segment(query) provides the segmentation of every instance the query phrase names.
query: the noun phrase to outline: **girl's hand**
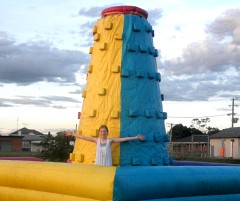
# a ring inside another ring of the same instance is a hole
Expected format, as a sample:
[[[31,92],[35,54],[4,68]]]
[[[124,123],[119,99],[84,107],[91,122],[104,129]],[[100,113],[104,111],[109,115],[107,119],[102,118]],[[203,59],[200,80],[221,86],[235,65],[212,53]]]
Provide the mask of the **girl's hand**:
[[[66,136],[72,136],[74,134],[70,131],[65,131],[64,134]]]
[[[138,140],[144,140],[145,138],[145,136],[143,135],[138,134],[137,137]]]

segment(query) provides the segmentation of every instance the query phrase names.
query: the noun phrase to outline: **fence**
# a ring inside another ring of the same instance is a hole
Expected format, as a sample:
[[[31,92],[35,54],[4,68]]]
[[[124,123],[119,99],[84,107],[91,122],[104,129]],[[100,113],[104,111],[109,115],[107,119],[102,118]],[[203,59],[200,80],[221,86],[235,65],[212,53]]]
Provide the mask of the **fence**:
[[[209,147],[208,143],[194,143],[196,142],[188,143],[182,143],[170,142],[168,148],[169,154],[175,158],[180,158],[197,157],[209,157]]]

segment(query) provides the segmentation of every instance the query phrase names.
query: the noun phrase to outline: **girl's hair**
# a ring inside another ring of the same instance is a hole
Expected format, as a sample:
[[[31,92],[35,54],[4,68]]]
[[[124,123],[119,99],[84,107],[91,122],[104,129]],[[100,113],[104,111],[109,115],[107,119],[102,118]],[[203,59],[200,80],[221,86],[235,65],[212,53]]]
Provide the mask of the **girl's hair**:
[[[109,132],[108,127],[106,125],[101,125],[99,128],[99,132],[100,130],[100,129],[104,128],[108,131],[106,132]]]

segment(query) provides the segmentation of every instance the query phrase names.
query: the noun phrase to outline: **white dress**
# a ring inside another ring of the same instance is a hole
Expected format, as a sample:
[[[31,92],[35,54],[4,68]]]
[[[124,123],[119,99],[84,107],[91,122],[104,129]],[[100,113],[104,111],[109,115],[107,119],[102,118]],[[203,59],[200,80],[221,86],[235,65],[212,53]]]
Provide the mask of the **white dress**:
[[[102,144],[100,138],[98,138],[97,143],[96,152],[96,156],[95,165],[110,166],[112,166],[112,162],[111,145],[111,141],[108,139],[107,138],[106,144]]]

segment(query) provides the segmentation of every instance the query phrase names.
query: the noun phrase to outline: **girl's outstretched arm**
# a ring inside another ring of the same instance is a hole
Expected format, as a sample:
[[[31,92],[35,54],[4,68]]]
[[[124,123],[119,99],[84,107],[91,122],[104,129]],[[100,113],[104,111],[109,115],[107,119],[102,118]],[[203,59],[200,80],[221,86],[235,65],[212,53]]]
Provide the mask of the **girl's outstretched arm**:
[[[97,143],[95,142],[97,142],[97,138],[90,137],[82,135],[76,134],[70,131],[66,131],[63,133],[67,136],[73,136],[73,137],[88,141],[93,142]]]
[[[114,143],[117,143],[129,141],[136,140],[144,140],[145,138],[145,136],[144,135],[140,135],[140,134],[134,137],[130,137],[118,138],[113,138],[110,140]]]

